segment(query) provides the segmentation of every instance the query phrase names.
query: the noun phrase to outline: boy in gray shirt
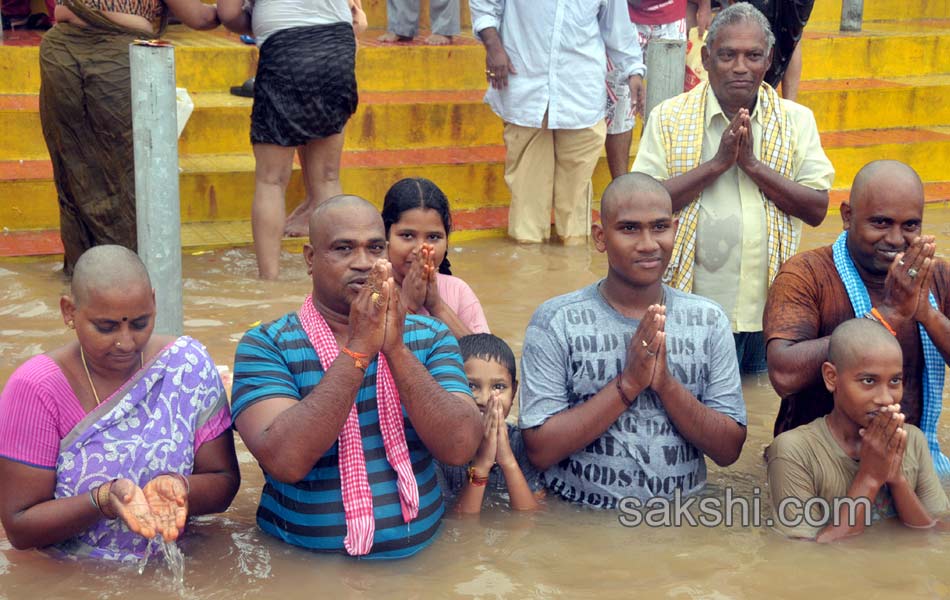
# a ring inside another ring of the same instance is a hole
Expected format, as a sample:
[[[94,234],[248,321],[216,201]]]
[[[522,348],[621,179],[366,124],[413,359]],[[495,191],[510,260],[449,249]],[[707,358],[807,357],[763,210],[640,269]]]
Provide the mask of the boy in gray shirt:
[[[605,508],[615,508],[621,498],[632,496],[643,500],[656,496],[671,497],[678,488],[684,495],[701,491],[706,480],[705,454],[724,467],[736,461],[746,436],[746,415],[733,339],[728,318],[715,302],[662,285],[661,277],[669,261],[676,229],[669,193],[653,178],[636,172],[616,178],[602,196],[601,222],[592,226],[596,248],[608,255],[608,276],[598,283],[546,302],[536,311],[526,331],[522,360],[521,426],[530,461],[543,471],[542,479],[548,490],[569,501]]]

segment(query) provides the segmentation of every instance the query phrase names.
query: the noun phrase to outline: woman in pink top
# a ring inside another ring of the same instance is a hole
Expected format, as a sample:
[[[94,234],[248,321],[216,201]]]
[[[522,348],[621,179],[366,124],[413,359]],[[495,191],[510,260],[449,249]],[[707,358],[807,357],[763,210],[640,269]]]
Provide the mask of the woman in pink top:
[[[0,393],[0,520],[10,542],[18,549],[54,546],[68,554],[123,561],[137,560],[151,551],[150,538],[159,535],[172,542],[183,530],[187,516],[225,511],[238,489],[240,476],[234,450],[229,406],[218,372],[202,344],[188,337],[151,336],[155,317],[155,297],[144,266],[133,252],[120,246],[106,245],[89,249],[76,263],[70,294],[60,299],[64,323],[76,332],[77,340],[27,361],[14,372]]]
[[[489,333],[486,318],[476,295],[464,281],[452,275],[447,254],[447,239],[451,229],[451,218],[447,197],[432,181],[422,178],[406,178],[395,183],[386,194],[382,211],[389,249],[389,259],[392,264],[394,279],[401,288],[403,301],[410,312],[432,316],[444,322],[457,338],[474,333]]]

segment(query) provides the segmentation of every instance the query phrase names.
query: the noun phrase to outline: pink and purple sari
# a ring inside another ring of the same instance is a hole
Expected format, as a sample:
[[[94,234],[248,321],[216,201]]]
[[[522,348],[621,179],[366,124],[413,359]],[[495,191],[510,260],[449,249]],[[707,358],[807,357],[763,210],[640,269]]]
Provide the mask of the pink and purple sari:
[[[161,473],[192,474],[197,447],[226,430],[231,423],[226,394],[216,367],[203,346],[189,337],[180,337],[151,359],[108,399],[79,422],[61,442],[56,468],[55,498],[69,497],[86,493],[92,488],[118,477],[127,478],[142,486]],[[148,552],[148,540],[129,531],[122,519],[100,521],[81,535],[57,546],[68,554],[124,561],[137,560]]]

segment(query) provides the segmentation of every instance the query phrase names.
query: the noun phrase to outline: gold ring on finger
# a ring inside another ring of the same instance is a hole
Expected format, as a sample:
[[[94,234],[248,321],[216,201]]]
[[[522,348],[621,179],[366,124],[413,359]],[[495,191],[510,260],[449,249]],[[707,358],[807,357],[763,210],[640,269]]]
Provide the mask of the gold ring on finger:
[[[648,347],[648,343],[644,340],[641,340],[641,344],[644,348]]]

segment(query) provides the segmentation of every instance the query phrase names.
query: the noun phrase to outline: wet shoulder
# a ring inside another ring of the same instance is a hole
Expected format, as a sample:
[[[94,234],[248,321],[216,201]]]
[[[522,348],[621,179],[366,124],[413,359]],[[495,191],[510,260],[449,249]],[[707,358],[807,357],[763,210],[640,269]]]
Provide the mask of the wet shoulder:
[[[169,344],[165,344],[164,347],[172,346],[181,350],[187,351],[198,357],[202,360],[213,364],[213,361],[205,345],[196,339],[186,335],[182,335]]]
[[[666,296],[667,316],[667,323],[680,327],[707,329],[715,331],[729,326],[729,319],[725,311],[717,302],[704,297],[670,287],[664,286]]]
[[[407,342],[411,339],[428,338],[434,338],[449,331],[446,325],[434,317],[423,315],[410,314],[406,316],[404,328],[404,338]]]
[[[256,345],[263,342],[283,350],[296,350],[310,345],[308,337],[301,324],[296,312],[291,312],[271,321],[256,326],[247,331],[241,341],[241,345],[249,344]]]
[[[434,351],[451,351],[458,355],[458,343],[446,325],[433,317],[422,315],[407,315],[404,326],[403,340],[408,349],[412,352],[425,364],[426,358]]]
[[[905,423],[902,427],[907,431],[907,441],[904,460],[906,462],[910,456],[919,457],[926,456],[928,460],[932,460],[929,449],[928,443],[925,435],[922,430],[918,427],[909,423]]]
[[[820,418],[809,423],[784,432],[775,438],[768,448],[767,453],[768,464],[779,458],[789,460],[799,464],[812,464],[817,453],[828,445],[822,430],[824,419]]]
[[[831,245],[797,253],[786,261],[782,266],[780,270],[779,275],[783,273],[799,273],[806,272],[810,274],[815,274],[820,273],[825,276],[829,271],[836,271],[833,256],[833,251]]]
[[[60,366],[53,358],[46,354],[40,354],[32,357],[17,367],[3,386],[1,394],[5,395],[18,396],[27,391],[38,392],[42,394],[51,394],[61,389],[63,385],[69,387],[66,377]]]
[[[439,285],[440,291],[444,289],[447,290],[460,290],[474,293],[471,287],[462,279],[453,275],[438,273],[437,276],[437,284]]]
[[[534,327],[545,329],[555,328],[563,324],[577,324],[583,321],[583,314],[590,309],[596,300],[598,282],[589,286],[550,299],[542,303],[535,311],[529,324],[529,328]]]

